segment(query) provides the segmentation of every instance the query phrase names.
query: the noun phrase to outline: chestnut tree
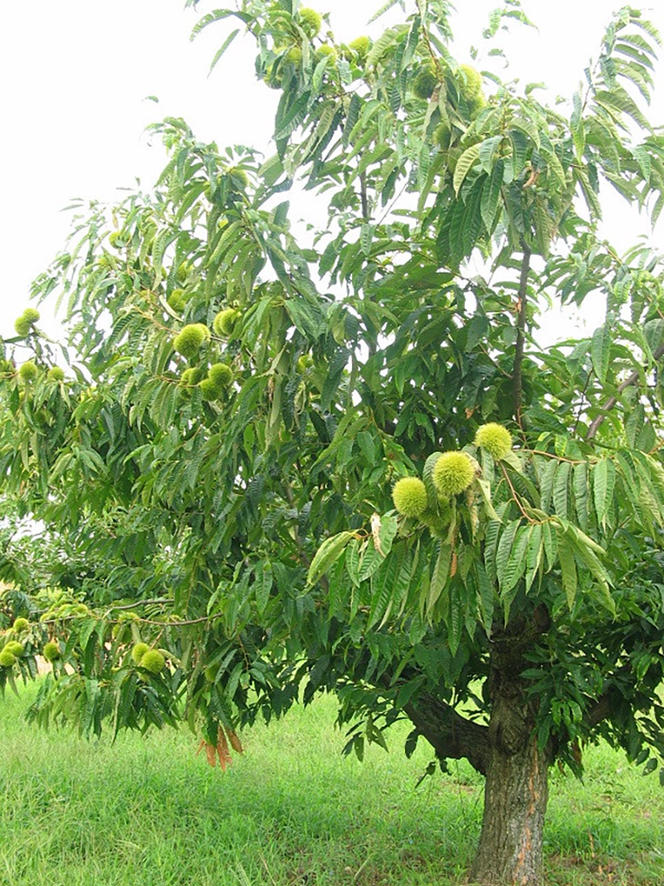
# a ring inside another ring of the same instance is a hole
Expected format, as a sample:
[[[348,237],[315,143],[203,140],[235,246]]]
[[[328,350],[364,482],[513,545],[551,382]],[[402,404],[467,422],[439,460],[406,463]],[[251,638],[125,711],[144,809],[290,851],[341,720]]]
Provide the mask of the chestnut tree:
[[[555,761],[581,775],[584,745],[604,738],[649,772],[659,769],[664,752],[662,699],[664,465],[661,458],[664,301],[662,257],[640,244],[621,256],[601,235],[602,195],[609,186],[656,221],[664,202],[664,139],[646,118],[658,36],[639,11],[626,6],[614,16],[568,105],[453,56],[445,0],[410,2],[402,20],[378,37],[339,44],[319,13],[292,0],[239,0],[236,9],[210,11],[195,28],[227,28],[215,64],[240,30],[256,38],[256,75],[278,93],[273,156],[200,142],[180,118],[158,124],[170,158],[154,190],[133,193],[116,205],[81,206],[67,248],[33,284],[36,298],[59,297],[65,306],[68,338],[60,349],[42,335],[34,307],[19,318],[1,368],[0,476],[9,516],[39,521],[39,536],[4,530],[0,574],[11,586],[0,599],[3,634],[0,685],[35,676],[40,651],[53,663],[29,712],[34,721],[70,720],[87,733],[186,722],[201,736],[210,762],[225,765],[242,726],[333,691],[351,750],[361,757],[367,741],[386,745],[390,724],[406,717],[412,724],[405,751],[426,740],[438,762],[464,757],[486,780],[483,826],[470,880],[483,884],[539,884],[549,768]],[[588,338],[562,331],[557,344],[542,346],[548,306],[576,307],[601,304]],[[505,18],[529,22],[512,0],[490,18],[483,37],[494,41]],[[308,226],[296,220],[307,204],[328,217]]]

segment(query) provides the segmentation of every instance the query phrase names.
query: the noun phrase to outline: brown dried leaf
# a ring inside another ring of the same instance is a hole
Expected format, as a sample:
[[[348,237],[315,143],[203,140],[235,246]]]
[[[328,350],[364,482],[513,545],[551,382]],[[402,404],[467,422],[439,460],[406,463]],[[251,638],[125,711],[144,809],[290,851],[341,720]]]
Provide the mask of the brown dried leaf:
[[[370,524],[374,546],[377,552],[384,557],[385,555],[381,547],[380,538],[381,522],[381,518],[378,513],[374,513],[371,518]]]
[[[216,749],[214,745],[207,742],[205,742],[205,748],[207,760],[208,764],[213,767],[216,765],[216,758],[215,753]]]
[[[231,764],[232,760],[223,728],[219,725],[218,729],[216,750],[219,758],[220,765],[223,771],[225,771],[227,766]]]
[[[450,578],[452,578],[456,575],[458,564],[458,558],[456,552],[453,552],[451,557],[450,574]]]
[[[234,750],[239,753],[243,753],[244,751],[243,747],[239,738],[236,733],[232,730],[227,730],[228,738],[233,749]]]

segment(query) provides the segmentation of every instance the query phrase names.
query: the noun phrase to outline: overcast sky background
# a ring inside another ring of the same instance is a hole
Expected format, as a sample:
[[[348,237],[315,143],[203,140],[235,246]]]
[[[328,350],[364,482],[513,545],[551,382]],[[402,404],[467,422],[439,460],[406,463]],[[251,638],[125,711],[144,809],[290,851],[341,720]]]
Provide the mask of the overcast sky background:
[[[210,60],[226,33],[224,24],[213,26],[193,43],[188,36],[199,15],[213,6],[202,2],[198,13],[184,9],[184,0],[114,0],[113,4],[83,0],[33,0],[29,4],[4,2],[0,6],[0,67],[4,135],[0,144],[0,162],[3,174],[0,252],[2,263],[2,297],[0,301],[0,335],[12,336],[14,320],[28,303],[30,281],[40,273],[64,244],[71,217],[61,211],[74,197],[112,199],[120,196],[118,189],[134,186],[138,177],[146,188],[154,181],[165,160],[159,138],[149,139],[145,126],[168,115],[184,117],[201,140],[256,146],[269,152],[269,138],[278,94],[257,81],[253,70],[254,44],[249,38],[239,39],[208,78]],[[596,56],[603,28],[619,4],[610,0],[559,0],[555,4],[524,0],[524,9],[539,27],[537,31],[516,24],[500,43],[509,53],[512,73],[526,82],[546,82],[554,94],[571,96],[590,56]],[[401,13],[397,10],[368,27],[367,22],[382,0],[309,0],[305,4],[331,13],[331,22],[338,39],[344,42],[366,32],[375,37]],[[500,60],[483,57],[481,32],[498,0],[459,1],[454,21],[457,58],[467,58],[470,44],[481,49],[476,66],[499,70]],[[620,249],[626,248],[638,234],[648,234],[648,225],[609,194],[606,231]],[[664,65],[659,65],[651,120],[664,124]],[[664,34],[664,3],[647,14]],[[57,329],[45,310],[45,328]],[[411,12],[415,0],[407,0],[406,7]],[[157,95],[158,105],[146,98]]]

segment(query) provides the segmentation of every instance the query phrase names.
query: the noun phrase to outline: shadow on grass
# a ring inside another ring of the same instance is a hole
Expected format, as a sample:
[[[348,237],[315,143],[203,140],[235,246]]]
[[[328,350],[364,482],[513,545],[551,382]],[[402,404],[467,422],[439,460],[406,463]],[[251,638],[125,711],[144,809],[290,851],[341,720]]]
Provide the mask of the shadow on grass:
[[[201,756],[195,756],[196,739],[186,732],[165,731],[148,736],[122,735],[114,745],[106,739],[88,744],[68,731],[40,732],[20,719],[26,701],[6,699],[1,702],[0,783],[4,798],[0,813],[0,881],[19,886],[47,883],[51,886],[134,886],[148,879],[169,886],[305,886],[432,886],[461,884],[479,833],[482,782],[466,764],[453,764],[449,775],[427,779],[417,791],[414,784],[431,757],[423,744],[409,762],[401,752],[402,735],[394,736],[390,755],[371,747],[363,764],[340,755],[344,737],[333,729],[334,701],[325,698],[267,728],[259,725],[245,734],[246,752],[225,774],[209,768]],[[626,771],[617,778],[608,811],[597,786],[616,764],[616,757],[607,748],[585,786],[556,776],[547,831],[547,883],[580,886],[608,883],[651,886],[664,881],[664,858],[656,848],[662,844],[664,801],[648,797],[655,821],[633,814],[646,782]]]

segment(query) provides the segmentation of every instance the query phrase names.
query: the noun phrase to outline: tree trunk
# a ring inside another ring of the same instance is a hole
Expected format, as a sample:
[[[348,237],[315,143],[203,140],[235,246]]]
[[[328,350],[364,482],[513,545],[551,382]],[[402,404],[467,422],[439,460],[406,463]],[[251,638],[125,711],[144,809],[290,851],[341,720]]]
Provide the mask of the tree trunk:
[[[418,731],[429,741],[440,759],[465,757],[486,778],[483,820],[478,849],[470,871],[469,883],[475,886],[541,886],[543,830],[548,797],[548,768],[552,760],[551,748],[540,749],[534,736],[538,702],[527,694],[521,674],[527,665],[525,654],[539,635],[548,629],[550,622],[547,609],[538,606],[531,620],[516,619],[505,628],[494,632],[491,638],[490,667],[485,689],[490,699],[490,718],[487,726],[462,716],[449,705],[425,693],[406,706],[405,710]]]
[[[528,636],[520,622],[494,637],[488,688],[491,699],[491,713],[488,730],[489,758],[486,770],[485,793],[482,828],[477,853],[470,872],[470,882],[484,886],[541,886],[543,830],[548,794],[549,749],[539,749],[534,733],[535,715],[534,702],[527,699],[520,674],[525,666],[523,651],[528,642]]]
[[[470,874],[470,882],[484,886],[541,886],[542,847],[543,827],[548,795],[548,761],[544,753],[537,748],[535,741],[531,739],[525,747],[515,753],[506,753],[504,749],[494,746],[486,776],[483,821],[479,845]]]

